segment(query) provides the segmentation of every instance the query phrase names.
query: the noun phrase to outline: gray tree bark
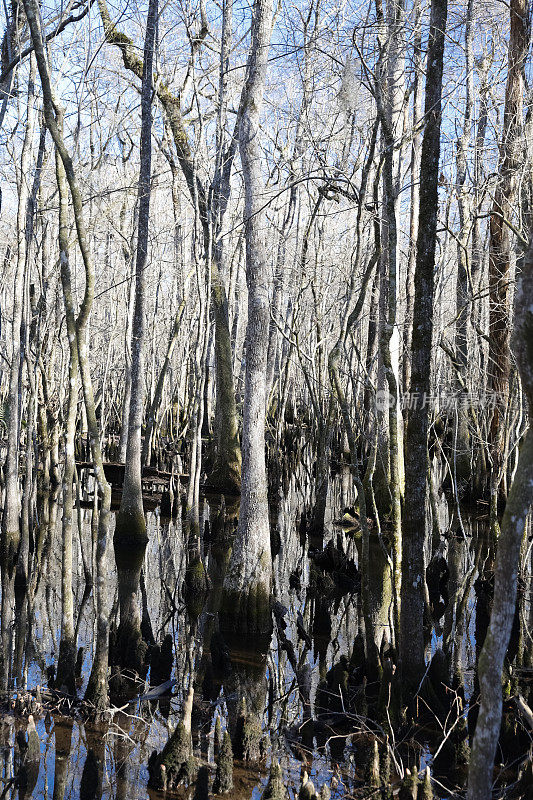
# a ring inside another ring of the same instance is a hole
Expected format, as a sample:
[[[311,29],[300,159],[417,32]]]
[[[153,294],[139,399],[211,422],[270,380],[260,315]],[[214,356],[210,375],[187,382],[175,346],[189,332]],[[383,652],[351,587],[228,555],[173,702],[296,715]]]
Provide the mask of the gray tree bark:
[[[158,7],[158,0],[149,0],[144,51],[141,99],[141,125],[140,166],[138,190],[138,223],[135,271],[135,299],[131,337],[131,382],[128,429],[124,480],[120,507],[116,520],[114,543],[118,574],[120,613],[117,647],[120,665],[138,673],[142,670],[145,652],[142,641],[141,629],[141,615],[137,597],[139,588],[140,573],[147,541],[142,492],[142,442],[141,435],[145,390],[144,362],[145,330],[145,273],[148,263],[148,236],[151,188],[152,70]]]
[[[526,521],[533,499],[533,430],[530,426],[521,445],[517,470],[510,491],[502,521],[495,566],[494,598],[489,627],[479,660],[478,669],[481,698],[471,756],[468,781],[467,800],[488,800],[492,792],[494,758],[498,741],[502,714],[502,672],[515,613],[520,550]],[[518,363],[523,389],[528,401],[530,420],[533,413],[533,238],[523,264],[516,291],[515,302],[514,352]]]
[[[394,569],[395,605],[396,623],[399,628],[399,604],[401,585],[401,495],[403,479],[403,454],[402,443],[403,421],[399,400],[398,335],[397,321],[399,260],[398,253],[397,209],[399,193],[399,176],[402,130],[405,73],[402,47],[405,11],[402,0],[392,0],[387,5],[387,14],[384,23],[387,38],[381,44],[382,51],[380,55],[381,67],[375,89],[384,147],[384,179],[383,183],[384,207],[382,266],[383,271],[381,289],[385,308],[381,308],[379,343],[382,367],[389,397],[387,418],[383,427],[383,438],[389,436],[384,455],[387,491],[390,497],[390,514],[392,522],[392,543]]]
[[[248,59],[246,81],[242,99],[243,107],[239,141],[245,188],[246,279],[248,290],[248,316],[246,338],[246,362],[243,428],[243,459],[241,505],[237,533],[225,582],[221,612],[224,626],[249,633],[271,632],[270,598],[272,574],[265,452],[266,377],[269,323],[269,290],[270,272],[269,255],[265,240],[266,216],[262,208],[260,116],[266,77],[273,8],[272,0],[254,0],[250,51]]]
[[[109,625],[107,607],[107,571],[106,567],[111,499],[111,489],[105,477],[100,442],[100,435],[96,414],[93,389],[87,349],[87,325],[94,297],[95,285],[94,265],[88,241],[81,194],[72,160],[66,148],[57,119],[57,104],[53,95],[49,69],[43,41],[39,8],[35,0],[24,0],[24,7],[33,44],[43,92],[43,107],[46,124],[62,161],[70,191],[78,241],[85,270],[85,292],[76,321],[76,336],[79,366],[83,391],[91,451],[96,479],[101,498],[99,514],[96,554],[96,567],[97,631],[94,660],[85,698],[91,702],[96,716],[104,712],[108,704],[108,659]]]
[[[489,452],[491,460],[491,524],[494,536],[498,535],[497,505],[500,488],[505,470],[504,456],[505,448],[505,420],[509,395],[510,373],[510,282],[512,233],[505,221],[512,219],[517,194],[519,170],[522,164],[521,138],[523,125],[524,70],[530,44],[527,0],[513,0],[510,4],[510,30],[508,50],[508,65],[502,137],[500,149],[499,178],[495,193],[490,219],[489,253],[489,388],[494,394],[494,408],[489,435]]]
[[[72,528],[73,520],[75,457],[75,437],[79,382],[79,371],[75,312],[69,258],[69,230],[68,191],[65,170],[57,149],[55,156],[56,168],[56,177],[59,195],[59,243],[62,287],[65,309],[67,334],[69,345],[69,383],[66,420],[63,487],[62,541],[61,635],[56,684],[60,689],[64,687],[70,694],[75,692],[76,641],[75,637],[72,580],[72,553],[73,539]],[[62,133],[63,121],[61,111],[58,115],[58,127]]]
[[[148,466],[150,464],[153,439],[156,430],[158,414],[162,399],[166,378],[171,366],[173,353],[178,340],[181,323],[185,308],[185,300],[181,298],[174,320],[170,334],[164,361],[159,373],[153,397],[148,409],[146,417],[145,437],[144,438],[142,460],[144,465]]]
[[[131,330],[133,322],[133,312],[135,301],[135,280],[129,279],[128,295],[124,353],[125,357],[125,383],[122,407],[122,416],[118,454],[119,463],[125,463],[128,438],[129,414],[131,391],[131,353],[130,349],[131,335]],[[125,234],[126,203],[121,208],[120,218],[121,234],[124,238],[122,248],[125,270],[129,277],[131,267],[135,230],[139,227],[136,223],[139,208],[135,207],[133,228],[130,241],[126,241]]]
[[[420,192],[420,164],[422,133],[420,125],[423,114],[423,96],[421,88],[422,66],[422,55],[421,28],[422,12],[420,0],[416,0],[413,8],[414,20],[413,67],[414,71],[413,86],[412,127],[411,162],[410,166],[411,184],[410,225],[410,243],[407,266],[406,287],[406,304],[404,322],[404,352],[402,366],[402,379],[404,390],[409,386],[411,365],[409,356],[411,348],[412,332],[412,321],[414,294],[414,275],[416,264],[416,242],[418,234],[418,223]]]
[[[470,261],[471,225],[472,212],[469,188],[467,184],[468,150],[471,141],[474,85],[473,58],[473,38],[474,34],[473,15],[474,0],[468,0],[466,21],[465,40],[466,92],[463,130],[457,144],[457,185],[460,228],[458,238],[458,270],[456,294],[457,300],[457,317],[455,333],[455,349],[457,361],[459,405],[457,412],[454,479],[457,491],[462,491],[469,482],[471,470],[468,399],[468,386],[467,382],[469,353],[468,340],[468,329],[470,298],[472,294]]]
[[[187,185],[194,207],[198,209],[203,232],[205,253],[213,255],[209,265],[211,272],[211,298],[215,319],[215,349],[217,377],[217,453],[212,483],[221,488],[236,489],[240,488],[241,454],[238,436],[238,423],[233,374],[227,298],[221,271],[222,250],[219,238],[221,225],[229,197],[231,185],[231,171],[237,144],[236,132],[232,137],[228,147],[224,150],[220,164],[220,172],[215,175],[212,188],[216,207],[213,214],[209,213],[206,189],[198,178],[181,112],[179,95],[174,95],[162,81],[158,81],[154,89],[163,109],[174,141],[177,158]],[[107,41],[120,49],[125,67],[142,79],[143,64],[136,51],[133,42],[116,28],[111,19],[105,0],[97,0]],[[239,108],[235,130],[237,131],[241,115]],[[213,231],[211,223],[214,219],[216,224]]]
[[[17,249],[15,273],[13,288],[13,306],[11,332],[11,346],[7,403],[7,421],[6,426],[7,452],[4,466],[5,482],[5,496],[3,509],[0,554],[0,563],[2,579],[2,599],[1,626],[4,661],[1,677],[3,689],[7,688],[7,684],[10,658],[4,658],[10,650],[11,635],[10,630],[13,613],[12,594],[8,587],[13,582],[14,572],[20,540],[20,515],[21,509],[19,479],[20,440],[21,428],[21,387],[23,364],[23,346],[21,331],[23,317],[24,285],[28,245],[26,233],[26,222],[30,192],[30,161],[34,128],[35,86],[30,74],[27,97],[27,112],[23,145],[20,159],[17,215]]]

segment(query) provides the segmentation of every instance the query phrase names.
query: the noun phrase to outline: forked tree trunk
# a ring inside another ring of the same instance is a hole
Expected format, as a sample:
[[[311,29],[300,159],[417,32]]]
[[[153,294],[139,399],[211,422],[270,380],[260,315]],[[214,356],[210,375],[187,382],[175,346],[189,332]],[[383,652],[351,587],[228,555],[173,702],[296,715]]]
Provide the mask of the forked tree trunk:
[[[265,455],[266,376],[269,323],[269,290],[270,272],[269,255],[264,238],[267,222],[262,206],[261,192],[263,188],[261,174],[260,117],[266,75],[272,20],[273,0],[254,0],[250,50],[243,98],[244,108],[241,123],[239,143],[245,188],[246,277],[248,290],[248,316],[246,338],[246,364],[243,427],[243,465],[240,516],[229,568],[225,581],[221,612],[223,627],[250,634],[269,633],[272,627],[270,607],[272,572]]]
[[[96,479],[101,498],[96,553],[96,571],[97,631],[94,659],[85,698],[92,703],[95,715],[100,715],[108,708],[108,661],[109,627],[107,605],[108,577],[106,568],[111,499],[111,489],[105,477],[100,442],[100,433],[96,416],[94,396],[87,349],[87,325],[94,297],[95,287],[94,265],[88,241],[81,194],[72,160],[66,148],[57,118],[57,104],[54,99],[49,69],[42,36],[39,8],[35,0],[24,0],[24,6],[39,72],[43,94],[43,108],[46,124],[62,161],[70,191],[78,241],[85,270],[85,291],[76,322],[76,337],[79,367],[84,398],[89,438]]]

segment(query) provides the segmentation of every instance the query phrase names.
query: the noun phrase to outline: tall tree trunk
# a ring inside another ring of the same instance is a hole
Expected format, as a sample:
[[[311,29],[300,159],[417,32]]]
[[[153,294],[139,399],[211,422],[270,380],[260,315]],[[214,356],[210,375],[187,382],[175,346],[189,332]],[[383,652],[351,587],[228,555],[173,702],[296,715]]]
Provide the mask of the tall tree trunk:
[[[184,276],[182,231],[183,221],[183,216],[180,193],[178,189],[179,173],[173,154],[165,149],[163,152],[169,163],[172,176],[171,188],[173,203],[173,214],[174,228],[173,243],[177,285],[177,310],[169,337],[165,358],[160,370],[153,395],[146,416],[145,432],[142,459],[144,465],[149,466],[151,462],[153,442],[157,429],[159,412],[163,397],[166,379],[171,366],[174,350],[176,346],[185,309],[187,290],[187,281]]]
[[[135,301],[135,281],[129,277],[132,259],[133,239],[134,234],[132,231],[132,240],[127,245],[125,238],[122,248],[125,269],[129,282],[126,318],[125,345],[124,349],[125,359],[125,382],[122,409],[122,416],[119,442],[118,459],[119,463],[125,463],[128,438],[129,414],[131,391],[131,352],[130,348],[131,336],[131,330],[133,322],[133,312]],[[121,235],[125,236],[125,219],[126,210],[124,205],[121,211]],[[136,224],[138,210],[136,209],[133,228],[138,228]]]
[[[457,362],[457,390],[459,397],[456,427],[454,465],[454,482],[457,493],[462,494],[470,480],[471,469],[468,400],[468,366],[469,360],[468,329],[470,298],[472,296],[470,260],[471,222],[472,212],[469,188],[467,184],[468,150],[471,140],[474,80],[473,65],[473,36],[474,32],[473,17],[474,0],[468,0],[465,36],[466,88],[464,120],[463,130],[457,144],[457,187],[460,230],[458,235],[457,252],[458,269],[456,293],[457,311],[455,334],[455,350]]]
[[[225,127],[227,115],[229,66],[233,33],[233,0],[225,0],[223,4],[221,47],[219,67],[219,88],[216,136],[217,149],[214,175],[212,183],[213,197],[209,211],[212,231],[211,292],[210,300],[214,314],[214,331],[216,394],[216,439],[215,458],[208,480],[214,487],[235,492],[240,491],[242,460],[239,437],[239,421],[237,412],[229,315],[223,230],[223,223],[231,191],[231,172],[237,144],[239,116],[230,143],[226,142]]]
[[[72,578],[73,516],[74,494],[75,453],[74,449],[78,398],[79,373],[74,302],[69,263],[69,230],[68,193],[65,170],[57,149],[55,156],[56,168],[56,177],[59,194],[59,242],[62,286],[65,309],[67,334],[69,345],[69,378],[65,438],[65,452],[63,486],[62,541],[61,635],[56,684],[60,689],[64,688],[71,693],[75,692],[76,643],[74,628],[74,616]],[[62,115],[58,113],[58,125],[62,133]]]
[[[20,502],[19,469],[21,421],[21,387],[23,363],[23,346],[21,335],[24,295],[24,281],[27,258],[26,222],[30,195],[29,188],[30,161],[34,128],[35,89],[34,85],[35,69],[33,69],[28,84],[26,126],[20,161],[17,221],[17,253],[13,293],[13,304],[11,334],[11,346],[7,406],[7,422],[6,426],[7,452],[4,468],[5,480],[5,495],[2,519],[0,562],[2,582],[2,603],[1,616],[2,652],[5,659],[1,673],[1,689],[7,689],[13,608],[10,601],[13,593],[7,587],[14,581],[14,572],[20,540]]]
[[[489,436],[489,451],[492,462],[491,469],[491,524],[494,536],[498,534],[497,506],[500,487],[505,468],[504,460],[505,444],[505,421],[509,396],[510,368],[510,312],[509,289],[511,262],[511,232],[505,220],[512,219],[517,192],[518,173],[522,163],[521,138],[523,123],[524,66],[529,49],[528,0],[510,0],[510,31],[508,51],[508,69],[505,98],[502,140],[500,148],[499,176],[490,217],[489,261],[489,389],[493,392],[494,407]]]
[[[403,481],[402,414],[400,405],[398,328],[397,323],[399,251],[398,246],[397,212],[400,184],[400,165],[402,129],[404,93],[404,57],[402,51],[404,20],[405,15],[403,0],[390,0],[387,6],[386,30],[387,38],[381,45],[383,62],[376,87],[376,95],[384,145],[384,213],[382,263],[383,274],[381,286],[385,308],[381,309],[379,344],[382,368],[387,387],[388,401],[385,405],[386,423],[382,429],[388,436],[387,451],[383,458],[387,480],[387,493],[390,497],[390,514],[392,522],[392,544],[394,568],[394,590],[396,628],[399,629],[402,548],[401,543],[401,490]]]
[[[520,449],[519,462],[503,516],[496,558],[493,606],[488,630],[479,660],[478,669],[481,698],[470,763],[467,799],[472,800],[487,800],[492,793],[494,759],[500,731],[502,712],[502,672],[515,614],[520,550],[526,521],[533,499],[533,430],[530,426]],[[533,239],[532,238],[517,287],[515,301],[514,351],[518,363],[523,389],[528,401],[530,420],[533,414]]]
[[[216,446],[215,461],[209,479],[210,484],[222,490],[239,491],[241,484],[241,452],[239,440],[239,430],[233,370],[233,364],[227,294],[222,276],[223,268],[223,249],[220,229],[213,245],[213,255],[211,265],[211,304],[214,310],[215,330],[216,400]],[[226,196],[229,198],[229,185]]]
[[[33,44],[43,92],[43,107],[46,125],[51,135],[64,167],[70,191],[78,241],[85,270],[85,292],[76,321],[76,336],[79,367],[86,411],[89,439],[97,484],[101,497],[96,554],[96,570],[97,630],[95,652],[89,683],[86,692],[86,697],[93,705],[95,715],[100,715],[108,708],[108,686],[107,682],[108,664],[109,626],[107,607],[107,583],[108,577],[106,568],[111,499],[111,489],[105,477],[100,442],[100,433],[97,420],[87,346],[87,326],[95,291],[95,272],[87,235],[81,194],[72,160],[66,148],[57,118],[57,104],[54,99],[49,69],[42,36],[39,9],[36,0],[24,0],[24,7]]]
[[[421,88],[422,66],[422,12],[420,0],[415,0],[413,11],[414,19],[413,67],[414,73],[413,81],[412,134],[410,174],[411,180],[410,225],[406,283],[406,304],[404,322],[404,349],[402,367],[402,382],[405,391],[410,386],[410,355],[412,336],[412,322],[414,291],[414,275],[416,264],[416,244],[418,233],[418,224],[420,193],[420,164],[422,133],[421,128],[421,122],[423,114],[423,96]]]
[[[423,633],[425,573],[424,552],[427,525],[426,508],[429,461],[428,456],[428,430],[430,410],[427,400],[430,396],[431,376],[431,350],[433,327],[434,274],[437,235],[438,193],[443,59],[447,12],[447,0],[432,0],[427,61],[425,101],[425,126],[421,157],[420,213],[418,232],[411,359],[412,365],[410,393],[413,407],[409,409],[405,442],[405,502],[403,526],[402,587],[400,645],[401,675],[405,686],[415,689],[424,669],[424,637]]]
[[[246,277],[248,289],[248,315],[246,339],[246,365],[243,428],[243,465],[240,515],[228,573],[224,585],[224,596],[221,609],[224,627],[250,634],[271,632],[270,597],[272,574],[265,454],[265,434],[266,378],[269,320],[269,288],[270,274],[269,255],[264,238],[267,222],[262,206],[260,115],[266,76],[272,21],[272,0],[254,0],[250,50],[243,101],[244,105],[239,138],[245,188]]]
[[[145,653],[141,631],[141,617],[138,599],[139,581],[147,540],[142,491],[142,445],[141,434],[145,389],[144,363],[145,329],[145,295],[151,188],[152,70],[158,6],[158,0],[149,0],[144,51],[141,99],[141,125],[140,166],[138,190],[138,223],[135,271],[135,299],[131,339],[131,385],[125,469],[121,503],[117,516],[114,537],[115,556],[117,565],[120,609],[120,621],[117,640],[117,652],[120,666],[141,674]]]
[[[224,130],[227,114],[229,69],[232,38],[233,0],[224,0],[223,7],[222,34],[219,73],[219,87],[217,129],[217,148],[214,178],[212,183],[213,197],[210,212],[213,240],[211,270],[211,303],[214,315],[216,386],[216,445],[214,462],[209,477],[210,484],[223,490],[240,491],[242,461],[239,437],[239,422],[236,404],[232,349],[225,275],[226,271],[223,232],[222,228],[231,190],[231,174],[236,145],[236,128],[228,148]]]

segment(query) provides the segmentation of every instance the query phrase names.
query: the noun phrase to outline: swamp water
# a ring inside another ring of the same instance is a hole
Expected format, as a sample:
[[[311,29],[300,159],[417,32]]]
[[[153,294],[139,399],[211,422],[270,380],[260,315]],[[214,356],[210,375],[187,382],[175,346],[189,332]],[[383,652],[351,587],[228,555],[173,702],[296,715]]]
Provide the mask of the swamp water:
[[[7,708],[0,721],[1,797],[140,800],[163,796],[148,788],[148,760],[153,750],[161,751],[179,720],[190,681],[194,681],[195,695],[192,723],[194,751],[201,768],[195,785],[180,790],[180,796],[199,800],[207,795],[208,771],[214,776],[214,746],[216,717],[233,731],[239,724],[243,700],[256,721],[258,762],[235,761],[233,799],[259,800],[267,782],[272,753],[279,759],[290,797],[297,797],[304,768],[318,791],[326,784],[333,798],[381,796],[368,785],[369,754],[374,735],[384,744],[386,732],[366,717],[360,704],[354,713],[345,678],[354,643],[363,626],[358,555],[357,535],[335,523],[347,501],[345,488],[336,482],[330,492],[324,537],[318,549],[345,554],[342,568],[328,578],[326,595],[311,591],[313,542],[305,536],[301,494],[293,489],[283,500],[273,520],[281,545],[274,562],[274,587],[278,621],[270,640],[242,649],[236,641],[229,650],[216,632],[216,609],[236,514],[225,524],[223,540],[212,536],[221,515],[220,497],[202,501],[202,547],[211,590],[204,602],[184,604],[182,592],[188,548],[181,521],[161,518],[158,508],[148,513],[148,540],[141,583],[143,625],[151,629],[155,643],[172,642],[171,666],[155,675],[153,668],[131,704],[113,708],[110,723],[95,728],[75,717],[36,710],[35,719],[39,745],[36,758],[24,769],[24,779],[13,785],[25,746],[26,718]],[[32,576],[28,594],[18,598],[13,640],[11,705],[16,694],[49,685],[59,650],[61,585],[60,508],[52,497],[42,506],[34,543]],[[437,600],[427,658],[448,637],[455,636],[453,658],[462,664],[467,698],[471,694],[476,654],[473,580],[476,574],[476,523],[460,520],[461,538],[444,502],[440,532],[448,537],[447,570],[432,593]],[[81,537],[74,535],[74,593],[78,646],[78,693],[82,697],[90,674],[95,626],[94,594],[86,592],[83,563],[92,557],[91,509],[78,509]],[[442,739],[431,725],[394,749],[393,776],[407,767],[421,769],[432,761]],[[451,798],[465,780],[465,771],[434,766],[434,797]],[[108,555],[108,605],[112,623],[118,616],[117,578],[111,546]],[[460,586],[469,592],[461,624],[457,625],[453,597]],[[287,654],[291,647],[298,665],[300,690]],[[154,685],[163,686],[158,697],[145,696]],[[302,685],[311,703],[302,703]]]

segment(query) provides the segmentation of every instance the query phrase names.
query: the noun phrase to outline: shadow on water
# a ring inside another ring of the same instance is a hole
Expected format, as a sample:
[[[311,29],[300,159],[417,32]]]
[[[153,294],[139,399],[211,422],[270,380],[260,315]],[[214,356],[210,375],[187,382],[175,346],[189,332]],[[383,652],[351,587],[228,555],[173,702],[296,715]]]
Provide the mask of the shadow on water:
[[[148,544],[142,551],[120,546],[109,554],[107,581],[111,629],[112,708],[107,723],[97,727],[85,723],[67,699],[53,708],[52,685],[61,629],[61,582],[60,513],[57,498],[42,499],[40,524],[31,541],[32,575],[26,586],[15,585],[12,599],[15,616],[8,669],[12,686],[0,724],[0,798],[23,798],[144,800],[163,796],[148,787],[148,762],[153,751],[160,753],[180,720],[190,687],[194,687],[191,727],[196,779],[178,789],[178,796],[194,800],[213,796],[213,780],[228,731],[234,761],[232,799],[259,800],[266,787],[272,758],[280,762],[284,784],[293,798],[307,780],[319,798],[364,797],[375,784],[372,763],[389,774],[394,787],[407,766],[419,770],[432,765],[434,797],[449,798],[464,784],[469,732],[475,720],[477,685],[475,666],[486,630],[492,590],[492,555],[486,539],[486,520],[465,512],[459,516],[443,499],[440,542],[428,559],[426,625],[427,657],[435,694],[419,698],[422,710],[416,726],[402,726],[403,743],[393,749],[388,721],[392,713],[393,679],[392,588],[382,542],[375,533],[369,537],[369,584],[364,607],[360,567],[362,555],[361,535],[344,475],[331,485],[323,536],[306,536],[306,501],[293,486],[276,500],[273,635],[263,640],[224,639],[219,630],[217,614],[238,515],[238,503],[217,496],[202,501],[200,552],[207,574],[208,592],[192,602],[183,593],[190,548],[180,517],[164,520],[157,510],[148,514]],[[74,537],[74,608],[78,644],[77,687],[81,698],[90,672],[95,625],[94,598],[85,583],[86,564],[93,558],[94,536],[90,510],[77,509],[81,534]],[[143,649],[136,682],[128,682],[129,701],[118,698],[127,639],[120,630],[120,612],[134,606]],[[511,705],[505,710],[501,761],[511,763],[517,740],[527,750],[530,740]],[[509,693],[529,693],[532,672],[523,657]],[[527,647],[518,613],[511,645],[518,654]],[[523,615],[530,609],[523,592],[519,602]],[[453,718],[453,729],[443,742],[442,732]]]

